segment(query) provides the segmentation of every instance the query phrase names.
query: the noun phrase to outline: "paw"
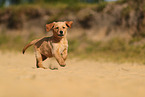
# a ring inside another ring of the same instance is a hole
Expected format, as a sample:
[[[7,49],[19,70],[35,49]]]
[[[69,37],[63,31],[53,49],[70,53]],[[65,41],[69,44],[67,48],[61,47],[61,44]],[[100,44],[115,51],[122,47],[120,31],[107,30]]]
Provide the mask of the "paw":
[[[58,62],[61,67],[65,67],[66,65],[64,60],[62,60]]]
[[[49,67],[49,69],[54,70],[58,70],[58,67],[54,65],[51,64]]]
[[[48,69],[46,67],[36,67],[39,68]]]
[[[60,64],[61,67],[65,67],[67,65],[65,64]]]
[[[42,67],[44,69],[48,69],[46,67]]]

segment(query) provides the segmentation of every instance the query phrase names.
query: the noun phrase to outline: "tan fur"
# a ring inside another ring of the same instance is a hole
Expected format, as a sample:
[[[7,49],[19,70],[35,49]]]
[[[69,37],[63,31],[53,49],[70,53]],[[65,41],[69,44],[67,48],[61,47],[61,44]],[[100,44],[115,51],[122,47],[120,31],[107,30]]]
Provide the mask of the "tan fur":
[[[42,37],[44,38],[34,40],[29,43],[24,47],[22,51],[24,55],[26,49],[32,45],[34,45],[35,51],[36,60],[36,64],[37,68],[46,68],[44,67],[43,67],[42,63],[45,59],[53,57],[55,57],[55,58],[59,64],[60,66],[64,67],[66,65],[65,62],[66,58],[67,58],[68,42],[66,37],[67,33],[67,28],[71,26],[73,22],[71,21],[67,21],[63,22],[54,22],[50,24],[46,24],[46,28],[47,32],[51,29],[53,30],[53,36],[49,37]]]

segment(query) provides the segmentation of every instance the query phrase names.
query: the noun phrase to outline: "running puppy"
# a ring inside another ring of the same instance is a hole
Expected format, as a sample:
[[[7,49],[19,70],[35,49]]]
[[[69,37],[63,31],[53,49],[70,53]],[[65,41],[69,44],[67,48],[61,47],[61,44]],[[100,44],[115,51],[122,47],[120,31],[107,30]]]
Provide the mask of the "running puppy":
[[[48,24],[46,24],[46,30],[47,32],[52,29],[53,31],[53,35],[50,37],[42,37],[44,38],[34,40],[29,43],[24,47],[22,51],[24,55],[26,49],[32,45],[34,45],[35,52],[36,58],[36,64],[37,68],[44,68],[45,70],[45,67],[43,67],[42,63],[45,59],[53,57],[55,57],[55,58],[61,67],[65,67],[66,66],[65,61],[67,57],[68,43],[66,36],[67,36],[67,28],[70,27],[71,29],[71,26],[73,22],[74,21],[66,21],[62,22],[55,22]],[[56,67],[55,69],[57,69]]]

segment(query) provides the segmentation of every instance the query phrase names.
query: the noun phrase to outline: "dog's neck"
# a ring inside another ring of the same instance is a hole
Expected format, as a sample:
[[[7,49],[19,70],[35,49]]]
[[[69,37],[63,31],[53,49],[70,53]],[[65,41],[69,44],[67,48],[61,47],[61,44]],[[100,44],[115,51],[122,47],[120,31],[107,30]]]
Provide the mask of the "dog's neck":
[[[54,43],[57,43],[62,41],[66,39],[66,37],[64,37],[52,36],[52,39]]]

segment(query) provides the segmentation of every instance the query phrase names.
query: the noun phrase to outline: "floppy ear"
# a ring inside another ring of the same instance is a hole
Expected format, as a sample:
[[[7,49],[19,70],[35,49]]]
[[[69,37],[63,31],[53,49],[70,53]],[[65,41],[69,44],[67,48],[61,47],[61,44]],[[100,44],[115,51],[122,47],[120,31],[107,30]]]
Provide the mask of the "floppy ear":
[[[74,21],[65,21],[65,22],[68,28],[69,26],[71,29],[71,26],[73,22]]]
[[[46,30],[47,32],[53,28],[54,24],[55,23],[49,23],[51,24],[46,24]]]

